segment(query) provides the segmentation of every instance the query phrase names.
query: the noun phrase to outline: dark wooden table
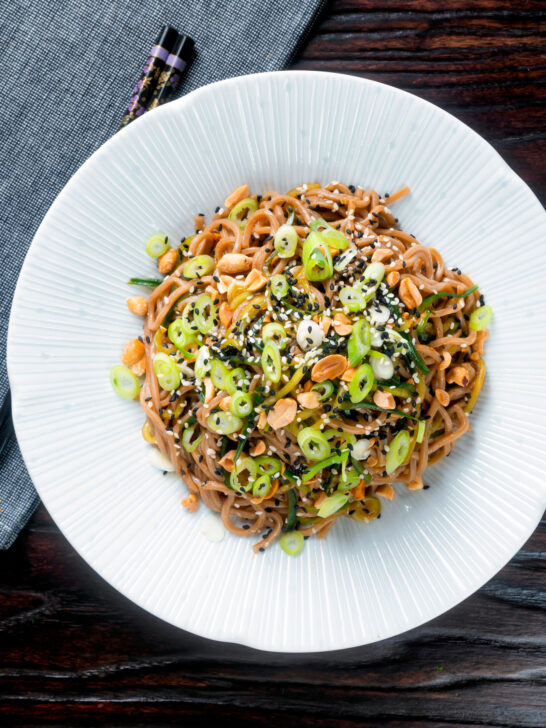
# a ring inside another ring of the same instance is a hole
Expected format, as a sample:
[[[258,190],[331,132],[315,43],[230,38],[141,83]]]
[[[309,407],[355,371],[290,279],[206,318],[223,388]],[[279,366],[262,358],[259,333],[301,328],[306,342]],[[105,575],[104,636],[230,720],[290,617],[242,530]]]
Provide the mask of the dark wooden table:
[[[369,726],[408,727],[546,726],[546,578],[545,573],[546,529],[544,522],[517,556],[477,594],[436,620],[399,637],[366,647],[309,656],[277,655],[209,641],[178,630],[146,614],[109,587],[82,561],[41,508],[9,552],[0,554],[0,724],[71,726],[78,725],[203,725],[207,719],[214,725],[237,721],[237,726]],[[328,7],[296,60],[293,67],[354,73],[406,89],[450,111],[488,139],[541,199],[545,199],[546,140],[544,27],[546,5],[541,1],[439,0],[337,0]]]

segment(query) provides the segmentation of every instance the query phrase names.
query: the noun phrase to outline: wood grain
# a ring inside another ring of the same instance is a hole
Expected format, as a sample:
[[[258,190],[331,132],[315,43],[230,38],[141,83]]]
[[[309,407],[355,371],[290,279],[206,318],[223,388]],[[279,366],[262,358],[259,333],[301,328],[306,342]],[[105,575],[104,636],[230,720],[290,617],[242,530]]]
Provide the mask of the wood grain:
[[[208,641],[173,628],[144,612],[106,585],[76,554],[41,507],[10,551],[0,554],[0,724],[6,725],[202,726],[207,719],[213,724],[308,726],[415,728],[542,727],[546,726],[546,521],[542,524],[519,554],[478,593],[437,619],[404,635],[366,647],[318,655],[279,655]],[[545,4],[534,0],[516,3],[493,0],[405,1],[338,0],[327,7],[293,67],[353,73],[400,87],[443,107],[483,135],[542,199],[546,199]]]

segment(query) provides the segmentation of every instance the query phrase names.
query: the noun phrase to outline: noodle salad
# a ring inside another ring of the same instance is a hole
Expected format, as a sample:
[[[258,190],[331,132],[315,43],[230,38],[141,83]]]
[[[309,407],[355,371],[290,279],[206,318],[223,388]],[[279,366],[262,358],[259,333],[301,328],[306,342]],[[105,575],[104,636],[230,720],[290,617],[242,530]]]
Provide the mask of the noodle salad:
[[[375,191],[334,182],[327,185],[304,184],[284,194],[251,195],[247,184],[237,189],[206,225],[203,215],[195,215],[195,233],[173,248],[165,235],[154,235],[146,245],[147,254],[156,259],[161,278],[129,280],[131,284],[151,287],[151,295],[128,298],[128,309],[145,320],[142,335],[126,344],[120,364],[111,368],[110,379],[116,393],[126,399],[139,399],[146,416],[141,435],[154,447],[153,460],[161,470],[177,472],[190,491],[181,503],[193,513],[200,502],[219,514],[230,533],[258,538],[253,550],[262,551],[278,539],[285,553],[297,554],[310,534],[323,537],[341,516],[367,523],[380,516],[382,498],[394,498],[393,482],[414,490],[423,488],[424,470],[450,453],[456,440],[470,429],[468,417],[482,389],[485,372],[483,348],[492,311],[471,279],[458,268],[446,268],[440,254],[399,229],[389,206],[410,191],[406,188],[381,198]]]

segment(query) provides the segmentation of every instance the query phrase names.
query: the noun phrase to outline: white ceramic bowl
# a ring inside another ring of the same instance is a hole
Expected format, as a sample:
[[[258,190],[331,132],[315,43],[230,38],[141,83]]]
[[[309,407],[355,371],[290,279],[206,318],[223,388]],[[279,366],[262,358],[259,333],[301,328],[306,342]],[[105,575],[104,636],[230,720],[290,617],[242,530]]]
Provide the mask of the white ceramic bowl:
[[[415,97],[385,85],[348,76],[305,72],[282,72],[238,78],[208,86],[147,115],[113,137],[90,158],[62,191],[41,225],[23,267],[13,304],[8,341],[8,361],[16,432],[28,469],[43,501],[70,542],[101,576],[133,601],[172,624],[207,637],[278,651],[319,651],[370,643],[415,627],[452,607],[486,582],[517,552],[536,526],[546,504],[544,398],[546,214],[532,193],[484,140],[450,115]],[[194,212],[211,213],[232,189],[246,181],[254,191],[289,188],[304,181],[335,179],[373,187],[384,194],[409,183],[413,193],[395,205],[402,228],[440,250],[448,264],[460,266],[479,283],[495,313],[486,355],[488,373],[485,388],[472,417],[473,431],[459,441],[453,455],[428,472],[426,492],[399,491],[399,497],[384,506],[382,518],[368,526],[348,521],[335,527],[326,540],[309,540],[298,558],[288,558],[278,547],[254,556],[250,541],[229,535],[214,544],[201,533],[206,508],[191,516],[179,505],[186,488],[173,476],[164,476],[149,465],[140,430],[143,418],[138,404],[120,401],[111,389],[107,375],[126,341],[139,333],[139,320],[126,309],[129,276],[153,273],[154,265],[144,252],[144,241],[158,230],[175,239],[191,232]]]

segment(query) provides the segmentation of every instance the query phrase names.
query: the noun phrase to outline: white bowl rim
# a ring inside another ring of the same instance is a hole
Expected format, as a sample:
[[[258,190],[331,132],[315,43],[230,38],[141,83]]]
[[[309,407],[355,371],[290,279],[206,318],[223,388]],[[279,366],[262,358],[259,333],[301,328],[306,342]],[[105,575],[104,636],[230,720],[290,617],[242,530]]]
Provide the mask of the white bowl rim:
[[[153,114],[147,113],[116,133],[91,154],[72,176],[54,200],[36,231],[21,268],[11,307],[8,330],[6,359],[9,382],[12,390],[16,375],[12,361],[13,340],[17,310],[21,303],[21,289],[20,282],[26,280],[38,248],[36,242],[47,230],[51,213],[64,203],[64,198],[82,175],[116,144],[132,133],[136,123],[141,128],[146,124],[156,124],[164,116],[178,113],[201,96],[218,87],[236,86],[258,79],[263,83],[272,78],[282,77],[316,79],[327,77],[350,79],[357,85],[366,85],[386,88],[391,93],[410,98],[450,119],[450,123],[463,128],[467,134],[479,139],[480,143],[518,186],[523,187],[536,206],[538,215],[546,215],[545,211],[534,192],[508,164],[489,142],[465,123],[440,107],[412,93],[377,81],[348,74],[310,70],[281,70],[233,77],[205,85],[176,100],[155,109]],[[459,593],[447,605],[430,612],[424,620],[416,620],[408,626],[397,628],[382,635],[380,639],[365,642],[349,639],[329,648],[282,650],[282,654],[288,654],[328,652],[357,647],[395,637],[425,624],[452,609],[473,594],[490,580],[513,558],[533,533],[541,521],[542,513],[538,512],[533,527],[518,540],[517,548],[507,556],[503,553],[491,566],[491,573],[485,580],[480,578]],[[57,519],[48,504],[48,495],[42,492],[32,476],[33,468],[28,463],[20,447],[25,465],[40,497],[62,534],[85,562],[113,588],[142,609],[176,627],[197,634],[181,624],[175,624],[157,606],[149,607],[129,589],[124,590],[118,587],[102,574],[100,567],[94,566],[94,559],[89,558],[74,545],[62,521]],[[242,645],[263,651],[279,651],[239,638],[232,639],[229,634],[219,635],[217,631],[202,629],[198,635],[208,639]],[[18,441],[24,439],[18,424],[18,399],[12,397],[12,414],[15,431]],[[546,491],[541,508],[546,509]]]

